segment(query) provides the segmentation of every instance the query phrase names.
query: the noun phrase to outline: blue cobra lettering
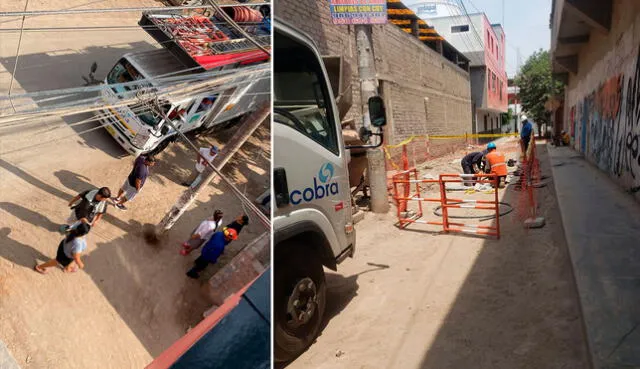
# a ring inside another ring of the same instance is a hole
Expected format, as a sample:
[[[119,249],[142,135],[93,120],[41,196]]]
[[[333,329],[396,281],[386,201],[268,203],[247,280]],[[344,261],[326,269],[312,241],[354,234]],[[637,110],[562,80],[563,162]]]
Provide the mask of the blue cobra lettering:
[[[299,190],[295,190],[293,191],[292,191],[290,196],[290,200],[293,205],[298,205],[302,200],[302,194]],[[295,200],[293,196],[297,195],[299,196],[299,200]]]

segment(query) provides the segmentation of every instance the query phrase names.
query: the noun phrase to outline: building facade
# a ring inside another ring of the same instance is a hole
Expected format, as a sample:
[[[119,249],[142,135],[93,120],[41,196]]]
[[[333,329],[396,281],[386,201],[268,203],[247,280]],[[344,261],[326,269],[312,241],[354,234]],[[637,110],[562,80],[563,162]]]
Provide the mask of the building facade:
[[[465,14],[456,0],[431,0],[427,1],[423,0],[406,0],[404,2],[407,7],[413,11],[416,15],[422,19],[427,19],[452,16],[459,16]]]
[[[393,23],[394,19],[390,13],[388,24],[372,26],[372,38],[379,92],[385,100],[388,122],[384,140],[389,144],[395,144],[415,135],[463,135],[470,132],[471,104],[470,78],[467,59],[461,64],[463,55],[456,56],[450,45],[441,43],[433,48],[428,45],[438,41],[428,41],[436,35],[411,35],[402,24],[417,20],[405,15],[407,19]],[[332,24],[328,2],[309,0],[279,0],[275,16],[310,36],[315,42],[323,55],[341,56],[351,67],[351,87],[353,104],[346,116],[346,120],[353,119],[357,127],[361,124],[362,116],[360,109],[360,83],[357,66],[356,34],[353,26]],[[428,149],[431,155],[451,151],[451,146],[464,147],[464,138],[457,142],[435,139]],[[416,150],[425,150],[423,142]]]
[[[500,113],[507,113],[508,103],[508,97],[507,90],[508,82],[505,65],[505,49],[506,42],[504,30],[500,24],[491,24],[484,13],[461,15],[433,18],[429,19],[429,23],[433,25],[437,32],[455,47],[467,56],[470,61],[470,67],[473,113],[473,133],[498,133],[502,131]]]
[[[640,200],[640,79],[640,2],[632,0],[554,0],[551,18],[551,53],[555,78],[565,83],[564,101],[556,109],[556,130],[565,129],[571,137],[571,145],[628,191]]]

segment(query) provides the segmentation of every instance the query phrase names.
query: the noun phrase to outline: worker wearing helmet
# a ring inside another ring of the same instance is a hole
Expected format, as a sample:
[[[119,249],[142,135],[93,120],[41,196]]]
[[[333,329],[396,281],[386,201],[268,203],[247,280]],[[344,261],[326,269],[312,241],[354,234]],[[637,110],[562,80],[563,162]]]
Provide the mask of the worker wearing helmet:
[[[497,151],[497,148],[494,142],[490,142],[487,146],[487,153],[485,156],[485,172],[497,175],[498,179],[499,186],[502,188],[507,176],[507,167],[504,154]]]
[[[216,232],[209,240],[202,249],[201,256],[194,261],[194,267],[185,274],[189,277],[195,279],[199,278],[199,273],[205,269],[210,264],[215,264],[227,245],[232,241],[237,239],[237,231],[232,228],[226,228],[224,231]]]

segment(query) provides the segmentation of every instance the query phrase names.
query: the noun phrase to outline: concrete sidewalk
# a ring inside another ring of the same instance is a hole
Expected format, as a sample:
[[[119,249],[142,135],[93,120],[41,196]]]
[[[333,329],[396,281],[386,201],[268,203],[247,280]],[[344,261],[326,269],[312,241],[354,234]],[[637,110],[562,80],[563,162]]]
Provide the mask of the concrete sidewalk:
[[[12,356],[5,344],[0,340],[0,369],[20,369],[20,367]]]
[[[548,146],[557,196],[583,313],[588,342],[594,368],[640,368],[640,262],[640,205],[620,188],[604,173],[589,163],[576,152],[569,148]]]

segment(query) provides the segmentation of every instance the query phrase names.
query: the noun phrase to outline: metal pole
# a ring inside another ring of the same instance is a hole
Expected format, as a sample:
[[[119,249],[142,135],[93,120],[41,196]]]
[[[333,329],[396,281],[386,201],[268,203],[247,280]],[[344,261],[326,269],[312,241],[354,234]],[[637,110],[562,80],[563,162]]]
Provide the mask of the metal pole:
[[[232,190],[240,199],[244,201],[251,210],[261,221],[266,228],[270,230],[270,220],[249,200],[244,195],[240,190],[235,187],[232,182],[220,173],[223,167],[270,114],[270,104],[262,104],[258,110],[245,118],[238,130],[223,149],[221,153],[211,162],[204,160],[208,164],[203,173],[204,179],[193,189],[190,187],[186,189],[172,208],[165,216],[156,227],[155,233],[156,237],[165,234],[177,221],[180,217],[193,202],[201,191],[218,175]],[[177,129],[169,119],[165,116],[165,122],[175,130],[192,150],[197,153],[198,157],[202,158],[197,147],[181,132]]]
[[[0,12],[0,17],[40,16],[45,15],[60,15],[75,14],[98,13],[134,12],[147,12],[156,11],[167,12],[177,10],[202,9],[207,8],[214,8],[210,5],[202,5],[200,6],[187,6],[165,7],[141,7],[119,8],[87,9],[48,10],[38,11],[6,12]],[[268,2],[262,2],[260,3],[238,4],[229,4],[217,5],[222,8],[231,7],[267,5],[272,5]]]
[[[369,25],[355,25],[358,62],[358,69],[360,81],[361,108],[363,119],[363,127],[370,129],[371,125],[368,107],[368,102],[369,98],[377,95],[377,82],[373,49],[372,36],[372,27]],[[369,178],[370,190],[371,197],[370,204],[371,211],[375,213],[388,213],[389,207],[387,196],[386,173],[385,163],[383,149],[379,148],[367,150],[367,157],[368,161],[367,174]]]

